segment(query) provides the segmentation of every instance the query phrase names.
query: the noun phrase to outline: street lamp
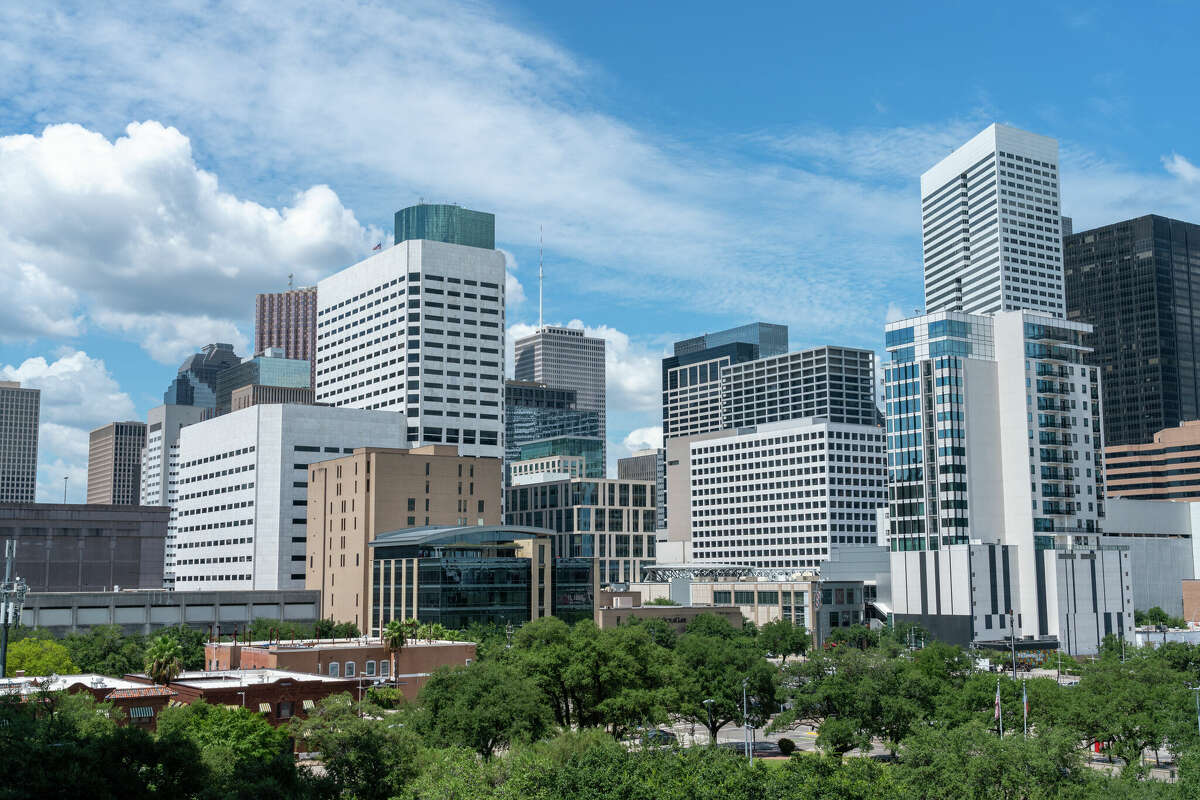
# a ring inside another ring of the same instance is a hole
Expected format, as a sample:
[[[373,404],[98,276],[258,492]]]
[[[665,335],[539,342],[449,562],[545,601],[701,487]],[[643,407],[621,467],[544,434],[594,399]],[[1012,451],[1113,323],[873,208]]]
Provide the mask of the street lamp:
[[[743,713],[746,750],[751,766],[753,762],[752,741],[752,729],[748,713],[747,691],[748,683],[748,677],[744,677],[742,682],[743,694]]]
[[[710,735],[710,746],[715,745],[715,737],[712,731],[713,722],[712,715],[712,705],[715,700],[709,698],[702,701],[706,709],[708,720],[708,728]]]

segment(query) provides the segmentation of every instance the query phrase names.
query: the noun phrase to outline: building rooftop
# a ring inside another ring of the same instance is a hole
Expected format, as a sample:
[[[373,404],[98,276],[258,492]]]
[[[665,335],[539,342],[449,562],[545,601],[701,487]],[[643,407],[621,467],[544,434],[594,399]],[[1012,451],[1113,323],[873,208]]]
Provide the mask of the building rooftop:
[[[25,696],[35,694],[40,691],[62,691],[76,685],[82,685],[92,689],[127,690],[138,690],[147,688],[145,683],[123,678],[117,678],[91,673],[84,674],[10,677],[0,680],[0,694],[19,694]]]
[[[184,671],[171,683],[201,689],[234,688],[270,684],[284,680],[308,682],[315,681],[326,683],[343,683],[344,678],[285,670],[261,668],[253,669],[209,671]],[[145,684],[134,684],[143,688]]]
[[[213,642],[207,643],[215,646],[252,648],[278,652],[321,650],[351,650],[369,647],[380,647],[385,646],[379,637],[359,637],[345,640],[301,640],[289,641],[265,640],[246,643],[222,642]],[[405,649],[413,647],[437,647],[457,645],[472,645],[476,643],[465,641],[437,640],[430,641],[421,639],[405,641]]]

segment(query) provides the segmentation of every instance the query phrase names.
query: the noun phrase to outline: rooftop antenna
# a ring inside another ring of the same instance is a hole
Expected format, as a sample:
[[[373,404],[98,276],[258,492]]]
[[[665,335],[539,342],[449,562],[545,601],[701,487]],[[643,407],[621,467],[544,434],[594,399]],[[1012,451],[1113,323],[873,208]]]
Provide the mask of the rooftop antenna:
[[[288,287],[289,291],[293,290],[294,280],[294,274],[289,272],[288,281]]]
[[[543,328],[543,280],[544,276],[543,267],[543,247],[542,226],[539,224],[539,273],[538,277],[539,281],[539,322],[538,329],[540,333]]]

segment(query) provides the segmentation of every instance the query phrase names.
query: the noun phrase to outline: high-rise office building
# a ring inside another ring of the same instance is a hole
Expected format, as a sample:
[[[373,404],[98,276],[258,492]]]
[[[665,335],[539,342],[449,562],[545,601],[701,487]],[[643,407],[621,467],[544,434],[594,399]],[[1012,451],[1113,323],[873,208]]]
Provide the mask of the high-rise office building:
[[[406,434],[393,412],[297,405],[259,405],[183,427],[179,435],[174,562],[174,586],[177,591],[283,589],[305,589],[309,464],[349,454],[362,447],[401,447]]]
[[[666,529],[666,448],[657,448],[639,451],[626,458],[618,459],[617,463],[618,479],[627,480],[653,480],[655,484],[656,522],[660,531]]]
[[[960,643],[1003,641],[1015,632],[1023,648],[1064,648],[1071,653],[1093,653],[1106,633],[1126,634],[1132,627],[1132,602],[1127,580],[1128,553],[1098,545],[1104,511],[1101,412],[1098,371],[1086,363],[1088,325],[1026,310],[980,315],[944,311],[887,324],[886,345],[891,361],[885,367],[892,598],[897,620],[918,622],[939,637]]]
[[[208,410],[198,406],[163,405],[148,411],[145,445],[141,453],[140,502],[141,506],[165,506],[170,508],[164,556],[163,575],[164,588],[173,588],[175,549],[178,518],[179,437],[182,427],[202,421]]]
[[[520,381],[505,381],[505,481],[509,478],[508,464],[520,459],[521,446],[529,442],[560,436],[602,438],[599,411],[577,409],[575,390],[547,386],[541,383]]]
[[[722,429],[721,408],[721,373],[724,368],[763,357],[781,355],[787,352],[787,327],[759,322],[676,342],[673,355],[662,360],[662,399],[664,440],[681,436],[693,435]]]
[[[1200,303],[1200,285],[1195,278],[1195,265],[1200,263],[1200,226],[1155,215],[1149,215],[1069,235],[1064,244],[1067,318],[1093,325],[1091,362],[1099,368],[1102,377],[1105,439],[1109,446],[1151,443],[1157,432],[1200,417]]]
[[[238,365],[241,361],[234,351],[232,344],[222,343],[207,344],[199,352],[188,357],[179,368],[176,378],[172,381],[164,395],[164,405],[193,406],[216,410],[217,375],[228,368]]]
[[[1144,444],[1105,445],[1105,474],[1108,496],[1144,500],[1179,500],[1193,502],[1200,501],[1200,470],[1194,465],[1200,462],[1200,420],[1188,420],[1175,427],[1155,432],[1152,441]],[[1105,416],[1109,409],[1104,405]]]
[[[502,457],[505,311],[504,304],[505,258],[498,250],[410,238],[320,282],[318,290],[316,401],[330,406],[393,411],[403,435],[401,445],[455,444],[464,455]]]
[[[876,509],[886,503],[885,435],[878,426],[835,423],[813,417],[671,439],[666,445],[667,539],[690,547],[691,560],[763,567],[816,567],[829,558],[831,547],[876,546]]]
[[[722,368],[720,382],[721,414],[722,428],[735,428],[800,418],[817,417],[836,423],[878,425],[881,421],[875,398],[875,359],[873,351],[855,348],[825,346],[733,364]]]
[[[582,458],[584,462],[583,475],[590,478],[599,478],[605,476],[604,441],[597,437],[569,436],[559,436],[522,443],[520,447],[518,461],[526,461],[556,457],[567,457]]]
[[[922,219],[926,313],[949,310],[980,314],[1026,308],[1055,316],[1065,316],[1057,140],[998,124],[993,124],[921,175]]]
[[[396,212],[394,226],[394,244],[409,240],[425,240],[491,250],[495,250],[495,216],[490,213],[471,210],[455,205],[421,203]]]
[[[38,458],[38,442],[40,411],[40,389],[22,388],[19,382],[9,381],[0,381],[0,502],[19,503],[31,503],[35,501]]]
[[[578,410],[599,412],[601,437],[606,436],[606,394],[605,339],[587,336],[580,329],[543,326],[537,332],[514,342],[514,376],[516,380],[540,382],[552,387],[574,390],[576,394],[576,406]]]
[[[260,353],[218,373],[216,379],[216,414],[228,413],[232,406],[232,393],[239,388],[250,385],[257,385],[299,389],[310,389],[311,365],[307,360],[286,358],[282,348],[268,348]]]
[[[140,485],[142,454],[146,439],[146,424],[139,421],[114,422],[92,431],[89,438],[89,447],[86,502],[90,504],[115,505],[139,505],[141,501]]]
[[[315,356],[316,344],[317,292],[316,287],[303,287],[285,292],[257,294],[256,299],[255,330],[255,352],[262,352],[270,348],[282,348],[284,358],[309,361],[311,369]],[[314,381],[310,377],[310,387]]]

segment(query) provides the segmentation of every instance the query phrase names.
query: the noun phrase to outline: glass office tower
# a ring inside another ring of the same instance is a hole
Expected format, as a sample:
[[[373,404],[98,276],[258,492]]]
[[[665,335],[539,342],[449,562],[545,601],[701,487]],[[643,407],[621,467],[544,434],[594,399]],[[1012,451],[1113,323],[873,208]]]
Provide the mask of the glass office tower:
[[[419,204],[395,212],[394,242],[398,244],[407,240],[427,240],[495,250],[495,214],[470,210],[454,205]]]

